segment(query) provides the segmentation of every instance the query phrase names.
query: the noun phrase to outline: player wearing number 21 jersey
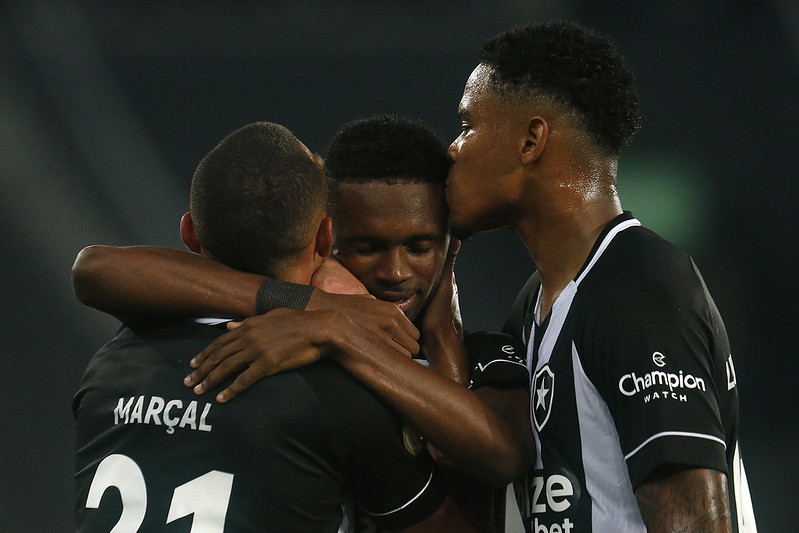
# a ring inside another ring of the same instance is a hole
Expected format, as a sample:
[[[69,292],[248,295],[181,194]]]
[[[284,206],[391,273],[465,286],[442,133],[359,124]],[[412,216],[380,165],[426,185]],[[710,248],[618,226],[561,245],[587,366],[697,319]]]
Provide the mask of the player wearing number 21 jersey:
[[[101,348],[90,361],[72,405],[77,422],[75,478],[77,483],[76,526],[80,533],[135,532],[213,533],[222,532],[334,532],[347,529],[345,508],[350,496],[389,528],[403,528],[431,515],[445,501],[441,481],[428,454],[411,455],[404,447],[401,421],[375,396],[336,364],[325,361],[260,382],[231,403],[217,403],[212,396],[198,396],[182,382],[190,368],[189,361],[226,330],[221,320],[161,319],[126,320],[118,335]],[[191,252],[210,255],[226,265],[307,285],[333,244],[330,220],[325,213],[327,195],[325,175],[309,150],[284,127],[270,123],[253,123],[231,133],[200,162],[192,179],[190,210],[181,221],[181,237]]]
[[[211,396],[198,396],[181,384],[191,359],[226,328],[187,320],[161,325],[128,325],[92,358],[73,404],[78,424],[76,468],[78,532],[138,531],[273,532],[338,531],[345,516],[341,503],[348,490],[364,512],[378,523],[395,528],[411,524],[431,514],[443,501],[442,483],[428,454],[411,455],[404,447],[400,420],[379,399],[334,363],[323,362],[261,381],[233,402],[219,405]]]

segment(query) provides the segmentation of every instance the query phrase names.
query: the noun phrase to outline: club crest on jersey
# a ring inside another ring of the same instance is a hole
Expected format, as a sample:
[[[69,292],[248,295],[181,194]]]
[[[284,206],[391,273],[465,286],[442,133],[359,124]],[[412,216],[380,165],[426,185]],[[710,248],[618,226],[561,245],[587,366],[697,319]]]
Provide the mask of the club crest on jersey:
[[[554,393],[554,383],[555,377],[548,364],[540,369],[535,375],[533,395],[533,418],[537,430],[541,431],[547,422],[550,416]]]

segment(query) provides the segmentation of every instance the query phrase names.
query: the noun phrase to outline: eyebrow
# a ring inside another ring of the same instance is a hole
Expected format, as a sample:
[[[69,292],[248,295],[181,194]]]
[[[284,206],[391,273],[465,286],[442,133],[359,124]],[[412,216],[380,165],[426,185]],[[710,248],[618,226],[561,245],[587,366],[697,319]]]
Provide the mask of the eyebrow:
[[[439,234],[431,233],[424,233],[414,234],[408,237],[404,242],[425,241],[432,241],[440,239],[446,236],[446,231]],[[363,242],[384,242],[388,240],[376,237],[357,235],[353,236],[347,237],[341,239],[348,242],[354,242],[358,241]]]

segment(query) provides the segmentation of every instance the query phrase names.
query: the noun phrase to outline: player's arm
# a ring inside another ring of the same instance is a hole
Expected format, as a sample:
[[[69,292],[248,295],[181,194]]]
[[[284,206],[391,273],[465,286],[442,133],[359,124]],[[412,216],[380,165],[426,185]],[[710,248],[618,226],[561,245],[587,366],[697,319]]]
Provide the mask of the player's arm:
[[[613,334],[613,343],[604,343],[591,370],[602,368],[595,381],[607,400],[642,517],[650,532],[700,531],[731,532],[725,437],[725,427],[720,415],[722,408],[717,391],[727,383],[718,383],[713,372],[715,358],[710,348],[725,339],[713,335],[712,310],[702,299],[702,285],[687,268],[682,271],[672,265],[669,270],[643,277],[631,276],[615,286],[611,280],[603,286],[604,296],[594,291],[593,305],[601,306],[602,312],[592,312],[596,319],[586,326],[589,339]],[[703,386],[679,388],[679,396],[654,402],[626,386],[627,376],[655,376],[656,372],[665,372],[689,376]]]
[[[119,318],[148,314],[248,316],[256,314],[256,296],[264,276],[237,271],[210,259],[190,252],[174,249],[150,246],[117,247],[107,246],[88,246],[78,254],[72,268],[73,287],[78,301]]]
[[[361,329],[379,338],[385,338],[409,354],[418,353],[418,331],[394,305],[368,297],[351,295],[366,292],[361,284],[335,262],[326,261],[318,273],[318,279],[326,282],[325,289],[338,291],[344,294],[336,294],[233,269],[200,255],[175,249],[147,246],[128,247],[90,246],[79,252],[72,269],[73,285],[77,298],[83,303],[122,319],[138,315],[167,314],[193,316],[250,316],[283,307],[300,310],[333,310],[347,319],[341,324],[357,322]],[[329,339],[319,338],[320,332],[299,337],[317,348],[324,346]],[[298,319],[308,321],[310,329],[319,316]]]
[[[434,295],[426,307],[422,322],[422,349],[434,371],[458,384],[465,387],[469,384],[470,372],[469,357],[463,341],[463,328],[456,283],[454,273],[454,266],[460,245],[459,241],[454,239],[451,243],[441,280]],[[514,433],[514,439],[531,459],[533,454],[529,414],[529,394],[526,386],[483,386],[479,384],[473,391],[479,399],[504,421],[508,430]],[[428,446],[431,453],[439,463],[447,464],[461,471],[469,472],[480,467],[452,463],[441,451],[433,446]]]
[[[635,491],[640,511],[647,529],[651,533],[679,532],[684,531],[723,533],[732,531],[726,475],[720,471],[709,469],[695,469],[673,466],[666,466],[659,469],[645,480]]]
[[[333,311],[319,313],[312,334],[330,341],[317,352],[308,355],[307,362],[322,353],[326,353],[385,400],[415,429],[462,471],[497,485],[505,484],[518,476],[529,464],[531,453],[530,438],[519,427],[529,427],[527,413],[520,417],[525,421],[520,423],[496,411],[476,394],[463,386],[461,354],[451,358],[455,351],[438,353],[436,357],[448,359],[447,363],[431,363],[434,368],[450,368],[440,374],[415,362],[393,342],[371,334],[350,318]],[[208,390],[241,369],[245,369],[234,382],[217,396],[218,401],[228,401],[258,380],[275,373],[296,367],[296,343],[292,340],[293,332],[300,334],[290,315],[275,312],[245,320],[241,325],[214,341],[191,362],[196,369],[185,381],[199,393]],[[455,339],[461,351],[460,340],[447,334],[449,341]],[[513,417],[522,411],[513,409]]]
[[[454,266],[460,246],[460,240],[451,239],[441,278],[431,299],[427,304],[422,317],[421,337],[423,341],[422,350],[432,370],[462,385],[468,385],[468,358],[463,343],[463,327],[454,272]]]

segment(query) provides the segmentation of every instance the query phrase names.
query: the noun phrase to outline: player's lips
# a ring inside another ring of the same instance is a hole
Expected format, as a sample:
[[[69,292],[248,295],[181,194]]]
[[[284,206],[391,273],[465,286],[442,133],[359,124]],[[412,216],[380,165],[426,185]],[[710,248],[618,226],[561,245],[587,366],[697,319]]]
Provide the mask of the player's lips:
[[[417,294],[415,291],[404,291],[400,292],[384,291],[385,292],[373,293],[375,297],[381,300],[390,302],[395,304],[401,311],[406,312],[408,308],[412,305],[416,298]]]

